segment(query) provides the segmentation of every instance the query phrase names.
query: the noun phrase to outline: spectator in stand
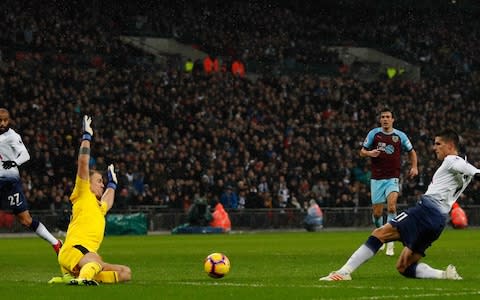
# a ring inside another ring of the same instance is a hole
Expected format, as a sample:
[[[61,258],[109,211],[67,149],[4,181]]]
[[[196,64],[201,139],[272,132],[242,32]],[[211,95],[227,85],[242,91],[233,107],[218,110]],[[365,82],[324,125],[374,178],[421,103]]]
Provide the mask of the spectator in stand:
[[[223,193],[220,198],[220,202],[226,210],[227,209],[237,209],[238,207],[238,197],[236,193],[231,185],[228,185]]]
[[[474,39],[479,20],[470,12],[465,13],[452,6],[447,15],[440,10],[422,11],[433,20],[425,26],[413,26],[425,18],[414,18],[421,10],[380,8],[359,27],[343,16],[334,29],[326,25],[340,13],[352,13],[353,10],[338,10],[336,5],[322,11],[319,2],[309,1],[300,6],[266,5],[257,1],[237,1],[231,8],[240,18],[227,18],[232,15],[219,13],[225,8],[202,2],[202,12],[207,9],[215,18],[199,18],[183,5],[170,5],[168,10],[152,1],[147,13],[160,16],[152,19],[156,28],[185,41],[194,38],[205,52],[248,61],[278,64],[278,77],[264,72],[257,80],[243,80],[227,72],[204,77],[202,60],[195,63],[197,77],[184,72],[182,64],[167,56],[167,65],[158,65],[145,54],[122,43],[117,38],[125,23],[119,22],[126,14],[120,9],[106,11],[100,7],[77,10],[62,10],[55,6],[8,0],[0,3],[0,24],[7,29],[0,36],[5,45],[12,45],[8,51],[2,49],[4,68],[0,69],[0,93],[15,114],[25,143],[35,158],[25,167],[24,188],[27,195],[45,195],[47,201],[53,202],[53,186],[60,193],[70,195],[74,167],[64,167],[75,163],[75,149],[72,145],[73,121],[83,111],[106,111],[99,120],[105,131],[98,137],[97,160],[124,161],[144,173],[144,184],[164,195],[161,200],[149,200],[149,193],[134,195],[133,181],[120,180],[119,189],[127,191],[128,205],[162,202],[180,212],[192,197],[201,174],[210,172],[207,186],[212,187],[219,178],[235,173],[227,182],[231,184],[244,177],[249,186],[257,186],[267,206],[278,208],[279,174],[306,179],[311,187],[320,178],[319,200],[323,207],[334,206],[339,194],[338,182],[348,179],[347,189],[356,184],[364,202],[367,176],[354,177],[352,167],[341,162],[355,161],[355,150],[362,141],[362,128],[369,128],[380,103],[384,103],[397,112],[400,125],[411,134],[420,158],[425,164],[418,180],[403,190],[403,204],[414,203],[417,194],[426,190],[426,179],[433,174],[435,162],[425,153],[433,134],[430,129],[445,121],[454,124],[456,131],[474,133],[480,125],[476,100],[480,78],[478,74],[478,39]],[[337,66],[338,54],[328,49],[327,39],[338,44],[356,45],[358,40],[394,46],[385,50],[422,66],[422,79],[418,82],[402,80],[363,82],[348,76],[330,78],[317,74],[288,74],[283,72],[283,66],[297,67],[306,62]],[[30,45],[23,41],[22,19],[28,20],[35,29]],[[467,200],[480,204],[480,185],[474,183],[466,192]],[[94,74],[87,69],[91,58],[100,55],[105,63]],[[469,160],[480,161],[479,147],[468,138]],[[268,179],[268,194],[257,185],[262,175]],[[302,196],[301,185],[290,187],[292,195]],[[36,8],[34,17],[21,7],[27,4]],[[146,7],[131,5],[139,15],[145,14]],[[263,166],[247,167],[251,160],[264,162]],[[308,26],[317,30],[298,33],[298,29]],[[38,133],[37,127],[48,128],[49,135]],[[463,111],[451,110],[451,105],[470,108]],[[444,42],[458,40],[454,49]],[[295,170],[299,164],[304,168],[298,175]],[[380,18],[387,21],[379,25],[374,22]],[[87,31],[93,19],[96,27]],[[198,5],[198,0],[193,0],[188,6]],[[161,161],[162,169],[152,166]],[[345,9],[349,2],[337,4]],[[243,27],[242,32],[229,29]],[[218,199],[224,189],[218,189]],[[56,107],[65,108],[60,114]],[[30,50],[14,52],[18,48]],[[224,150],[225,140],[230,146]],[[97,20],[100,11],[103,19]]]

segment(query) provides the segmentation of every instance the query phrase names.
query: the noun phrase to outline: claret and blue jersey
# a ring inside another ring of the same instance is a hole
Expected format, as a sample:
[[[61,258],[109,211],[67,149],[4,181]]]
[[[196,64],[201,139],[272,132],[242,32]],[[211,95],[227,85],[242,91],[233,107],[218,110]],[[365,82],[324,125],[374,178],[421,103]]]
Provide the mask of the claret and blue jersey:
[[[380,155],[371,159],[372,166],[371,168],[372,172],[371,179],[378,179],[399,178],[401,170],[401,156],[402,152],[409,152],[413,150],[413,146],[405,133],[396,129],[389,133],[384,132],[380,126],[371,130],[368,134],[363,144],[363,147],[368,150],[377,149],[381,151]]]

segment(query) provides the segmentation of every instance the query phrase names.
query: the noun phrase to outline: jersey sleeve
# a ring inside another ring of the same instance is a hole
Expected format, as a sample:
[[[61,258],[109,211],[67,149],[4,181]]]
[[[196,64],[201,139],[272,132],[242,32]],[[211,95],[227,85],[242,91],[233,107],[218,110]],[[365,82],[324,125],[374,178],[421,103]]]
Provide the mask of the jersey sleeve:
[[[413,146],[407,135],[405,133],[401,131],[397,131],[398,136],[399,135],[401,142],[403,152],[404,151],[409,152],[413,150]]]
[[[30,156],[20,136],[21,135],[19,135],[15,133],[12,138],[12,142],[11,145],[17,155],[17,156],[14,160],[17,165],[21,165],[26,162],[30,159]]]
[[[450,166],[450,170],[469,176],[473,176],[478,173],[480,173],[480,169],[477,168],[472,165],[463,159],[457,156],[449,156],[444,159],[448,159]]]
[[[374,139],[376,132],[375,130],[371,130],[367,135],[362,145],[363,147],[369,150],[371,149]]]

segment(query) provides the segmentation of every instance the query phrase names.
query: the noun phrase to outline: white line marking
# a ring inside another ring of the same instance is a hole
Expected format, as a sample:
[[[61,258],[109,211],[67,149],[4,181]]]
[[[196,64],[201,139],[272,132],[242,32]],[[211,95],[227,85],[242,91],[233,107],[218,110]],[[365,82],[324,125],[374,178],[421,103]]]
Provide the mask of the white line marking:
[[[381,290],[391,291],[392,290],[397,291],[401,290],[410,291],[425,291],[426,287],[403,287],[403,288],[383,286],[357,286],[329,284],[318,284],[304,285],[274,284],[252,283],[245,283],[223,282],[218,281],[214,282],[196,281],[171,281],[166,284],[177,285],[204,286],[222,286],[262,288],[266,288],[270,287],[277,288],[281,287],[296,288],[331,288],[354,289]],[[431,292],[439,292],[439,294],[423,294],[426,297],[430,297],[430,295],[480,295],[480,290],[476,289],[466,289],[456,290],[459,292],[450,292],[455,288],[430,288]],[[377,299],[374,297],[367,297],[363,299]],[[404,295],[398,296],[403,298],[409,296]],[[421,296],[422,294],[415,294],[415,296]],[[383,299],[380,295],[378,299]]]

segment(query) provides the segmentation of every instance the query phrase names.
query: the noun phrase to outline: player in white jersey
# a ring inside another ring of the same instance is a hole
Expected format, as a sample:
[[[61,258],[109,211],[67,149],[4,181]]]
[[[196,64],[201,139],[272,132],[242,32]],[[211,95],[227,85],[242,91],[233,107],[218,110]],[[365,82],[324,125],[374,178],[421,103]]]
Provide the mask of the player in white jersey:
[[[402,241],[404,247],[396,264],[397,270],[406,277],[413,278],[445,279],[458,280],[462,279],[452,264],[444,270],[435,269],[424,263],[418,261],[425,256],[425,251],[441,234],[447,221],[448,215],[453,205],[470,182],[473,177],[480,180],[480,170],[458,156],[459,138],[453,130],[445,130],[436,136],[433,148],[438,159],[443,161],[441,165],[436,171],[426,192],[420,199],[417,205],[403,212],[388,223],[379,228],[375,229],[365,243],[358,248],[341,268],[320,279],[326,281],[351,280],[351,273],[376,254],[379,249],[384,243],[392,241]]]
[[[0,108],[0,158],[1,162],[0,173],[0,200],[1,208],[10,210],[15,214],[18,221],[24,226],[35,232],[38,236],[51,243],[53,248],[57,255],[62,245],[61,241],[56,239],[46,228],[41,222],[32,218],[29,212],[27,200],[24,195],[18,167],[29,160],[30,156],[20,136],[10,126],[10,115],[7,109]]]

